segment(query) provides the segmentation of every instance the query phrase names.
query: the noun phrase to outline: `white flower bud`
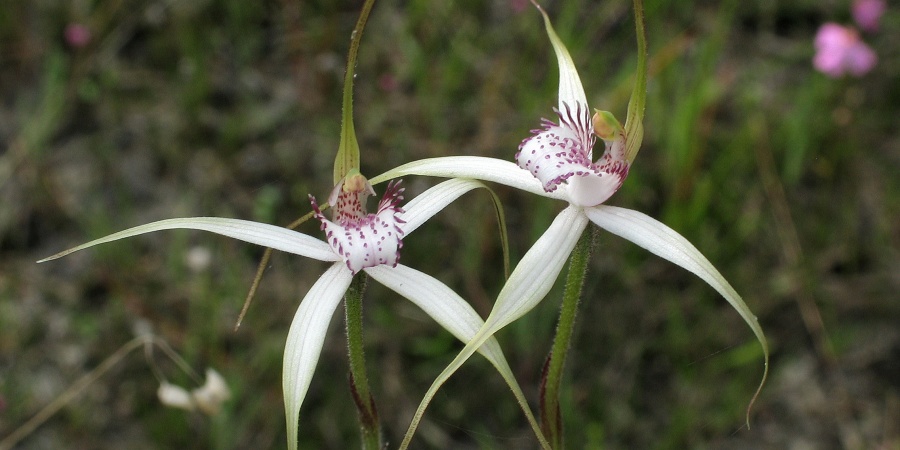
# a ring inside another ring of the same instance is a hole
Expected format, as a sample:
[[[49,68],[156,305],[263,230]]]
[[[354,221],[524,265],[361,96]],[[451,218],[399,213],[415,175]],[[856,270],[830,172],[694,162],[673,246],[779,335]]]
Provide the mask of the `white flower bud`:
[[[217,414],[221,409],[222,403],[230,398],[231,394],[229,389],[223,377],[212,368],[208,368],[206,372],[206,381],[204,385],[197,389],[193,390],[191,394],[195,405],[199,409],[204,413],[211,416]]]
[[[167,382],[163,382],[158,389],[157,394],[160,401],[163,405],[188,410],[193,410],[195,407],[192,397],[186,390],[178,386],[173,385]]]

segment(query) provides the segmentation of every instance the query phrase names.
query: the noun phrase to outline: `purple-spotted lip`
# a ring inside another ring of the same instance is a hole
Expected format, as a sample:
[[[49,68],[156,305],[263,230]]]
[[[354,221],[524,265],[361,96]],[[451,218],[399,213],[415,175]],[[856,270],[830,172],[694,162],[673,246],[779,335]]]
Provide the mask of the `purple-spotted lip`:
[[[335,216],[341,218],[338,223],[328,220],[322,213],[313,195],[309,196],[316,218],[320,221],[322,230],[326,232],[326,241],[335,253],[343,259],[352,273],[356,274],[363,269],[380,265],[388,265],[394,267],[399,263],[400,253],[404,232],[401,226],[405,222],[398,216],[404,212],[398,205],[403,199],[403,189],[399,180],[389,184],[376,212],[367,214],[362,203],[353,199],[349,201],[342,201],[341,196],[358,196],[357,192],[340,192],[336,203],[345,208],[354,208],[354,211],[337,211]]]
[[[622,151],[622,142],[615,141],[608,144],[603,156],[595,164],[592,160],[592,152],[596,139],[587,106],[577,103],[574,109],[563,102],[563,110],[554,109],[559,120],[558,124],[548,119],[542,119],[542,128],[533,130],[531,135],[520,144],[516,159],[518,166],[530,172],[541,182],[545,192],[553,192],[561,185],[566,185],[569,202],[580,206],[594,206],[605,201],[620,188],[628,172],[628,164]]]

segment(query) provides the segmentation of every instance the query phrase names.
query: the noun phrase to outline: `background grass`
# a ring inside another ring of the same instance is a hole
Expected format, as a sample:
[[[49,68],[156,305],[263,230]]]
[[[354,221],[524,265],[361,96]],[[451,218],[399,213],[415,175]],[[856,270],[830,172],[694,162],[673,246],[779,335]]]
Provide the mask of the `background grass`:
[[[263,249],[198,232],[165,232],[111,244],[39,266],[33,261],[76,244],[137,224],[169,217],[211,215],[285,224],[309,210],[306,194],[327,195],[339,132],[341,76],[360,1],[10,1],[0,10],[0,436],[5,436],[137,333],[150,330],[164,338],[198,370],[215,366],[230,383],[234,397],[214,419],[162,408],[154,398],[158,384],[143,356],[135,352],[23,442],[20,448],[281,448],[285,445],[280,373],[284,341],[292,312],[325,265],[277,253],[242,328],[231,331]],[[609,203],[644,211],[682,233],[712,260],[759,316],[773,351],[772,374],[753,413],[752,431],[742,430],[744,411],[762,372],[762,357],[750,330],[722,299],[695,277],[609,234],[601,234],[593,259],[562,399],[569,448],[900,448],[900,284],[897,114],[900,103],[899,11],[890,8],[878,33],[862,36],[880,54],[879,66],[863,79],[830,79],[811,69],[813,33],[823,21],[850,22],[848,1],[755,2],[647,0],[646,17],[653,71],[649,87],[645,143],[625,186]],[[383,0],[376,5],[363,42],[356,80],[356,122],[365,173],[371,176],[413,159],[459,153],[511,159],[518,144],[556,102],[557,70],[538,13],[521,0],[440,2]],[[424,389],[461,346],[419,311],[373,283],[366,302],[368,358],[380,414],[391,443],[397,444]],[[473,192],[406,240],[403,260],[451,285],[485,315],[502,283],[502,266],[490,200]],[[535,441],[503,384],[484,361],[473,359],[438,395],[417,438],[416,448],[530,448]],[[631,2],[568,0],[545,5],[579,68],[591,105],[623,116],[635,60]],[[353,448],[359,442],[347,380],[345,345],[339,316],[335,320],[301,415],[301,448]],[[498,335],[520,381],[533,399],[552,336],[560,293],[556,289],[540,307]],[[562,205],[497,186],[508,215],[514,262],[528,249]],[[75,22],[89,27],[93,37],[83,49],[67,45],[63,29]],[[191,382],[160,354],[152,359],[173,382]],[[409,197],[435,183],[434,179],[406,179]]]

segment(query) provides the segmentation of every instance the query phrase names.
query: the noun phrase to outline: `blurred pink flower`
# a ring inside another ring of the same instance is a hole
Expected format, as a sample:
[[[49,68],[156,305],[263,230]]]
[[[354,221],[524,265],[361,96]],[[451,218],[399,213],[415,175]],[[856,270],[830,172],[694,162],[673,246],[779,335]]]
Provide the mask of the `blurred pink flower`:
[[[816,55],[813,60],[814,68],[832,77],[840,77],[846,73],[850,73],[855,76],[862,76],[873,68],[877,62],[877,57],[874,51],[861,41],[859,35],[855,29],[838,25],[834,23],[826,23],[820,27],[815,38]]]
[[[378,85],[380,89],[386,92],[392,92],[396,90],[399,86],[399,82],[395,76],[389,73],[386,73],[381,75],[378,79]]]
[[[65,28],[64,35],[66,43],[73,48],[82,48],[90,42],[92,36],[90,30],[84,25],[77,23],[71,23]]]
[[[512,9],[514,13],[521,13],[527,8],[528,4],[527,0],[511,0],[510,3]]]
[[[852,14],[856,22],[863,31],[873,32],[878,30],[879,21],[886,9],[886,4],[884,0],[855,0],[852,6]]]

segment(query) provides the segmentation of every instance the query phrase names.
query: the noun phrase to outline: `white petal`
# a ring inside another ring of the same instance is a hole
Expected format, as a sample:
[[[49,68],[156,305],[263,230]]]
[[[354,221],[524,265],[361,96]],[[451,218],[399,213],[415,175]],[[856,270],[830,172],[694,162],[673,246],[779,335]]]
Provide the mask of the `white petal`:
[[[588,221],[580,208],[570,206],[561,212],[548,229],[526,254],[510,276],[500,293],[493,309],[485,324],[455,358],[434,381],[418,407],[404,441],[408,443],[425,410],[441,385],[461,367],[464,362],[474,354],[475,350],[490,339],[497,331],[526,313],[539,303],[550,290],[586,226]]]
[[[195,407],[191,394],[183,388],[166,382],[162,382],[157,392],[158,397],[161,403],[166,406],[188,410],[193,410]]]
[[[333,251],[341,255],[344,259],[349,269],[354,274],[365,268],[383,264],[394,266],[399,260],[399,251],[402,246],[403,231],[400,227],[399,214],[397,208],[385,208],[377,214],[370,214],[361,219],[348,221],[343,224],[339,224],[326,220],[319,212],[317,216],[322,222],[322,228],[326,233],[326,238]]]
[[[620,188],[623,183],[624,179],[615,173],[601,173],[595,174],[590,174],[582,176],[575,176],[568,179],[567,188],[569,196],[569,200],[572,204],[580,206],[593,206],[601,204],[607,200]]]
[[[540,11],[543,15],[547,33],[550,39],[556,55],[560,73],[559,100],[559,109],[561,112],[566,104],[571,105],[579,104],[587,105],[586,95],[573,61],[567,49],[555,32],[549,18],[541,8]]]
[[[587,219],[580,208],[569,206],[561,212],[545,232],[525,255],[513,271],[500,293],[488,320],[490,335],[528,312],[540,302],[552,287],[587,224]]]
[[[366,273],[377,281],[411,301],[422,309],[437,322],[465,344],[474,336],[484,323],[481,318],[470,305],[451,289],[433,277],[401,264],[395,267],[378,266],[365,269]],[[486,356],[494,364],[505,363],[502,352],[496,340],[492,339],[485,343],[478,351]]]
[[[404,213],[399,216],[406,223],[399,225],[405,234],[409,234],[448,205],[464,194],[476,188],[485,187],[483,183],[473,180],[456,178],[443,182],[427,190],[413,199],[404,206]]]
[[[523,141],[516,155],[517,166],[527,170],[543,184],[545,191],[550,192],[556,190],[559,184],[574,176],[594,175],[598,173],[591,160],[591,149],[594,139],[569,123],[563,121],[558,125],[545,119],[543,130],[534,130],[534,134]]]
[[[322,348],[326,331],[336,308],[351,282],[353,276],[342,261],[331,266],[317,281],[303,299],[294,317],[288,335],[284,355],[283,378],[283,387],[287,428],[288,448],[294,450],[297,446],[299,411],[306,394]]]
[[[203,386],[193,390],[191,394],[198,409],[210,416],[218,414],[221,409],[222,404],[231,397],[231,393],[225,380],[218,372],[211,368],[207,368],[206,373],[206,379]]]
[[[565,200],[564,194],[558,192],[546,193],[540,182],[527,171],[520,168],[513,162],[491,158],[472,156],[455,156],[424,159],[405,164],[371,179],[372,185],[391,179],[407,175],[415,175],[454,178],[468,178],[499,183],[528,192],[550,198]]]
[[[43,262],[62,257],[74,252],[97,245],[150,232],[173,229],[192,229],[212,232],[247,242],[323,261],[335,261],[340,259],[330,248],[327,244],[310,236],[277,226],[237,219],[207,217],[169,219],[150,223],[118,232],[59,253],[37,262]]]
[[[482,327],[484,322],[473,308],[451,289],[436,279],[426,274],[402,265],[392,268],[381,266],[365,269],[371,277],[414,303],[457,338],[464,343],[468,343]],[[498,371],[510,388],[536,434],[542,436],[540,428],[532,413],[525,397],[495,338],[490,337],[478,350]]]
[[[584,210],[589,219],[601,228],[626,239],[651,252],[678,265],[701,278],[723,296],[737,311],[753,331],[763,348],[767,362],[768,360],[768,349],[764,334],[755,317],[740,296],[710,262],[685,238],[664,224],[640,212],[618,207],[602,205]]]

